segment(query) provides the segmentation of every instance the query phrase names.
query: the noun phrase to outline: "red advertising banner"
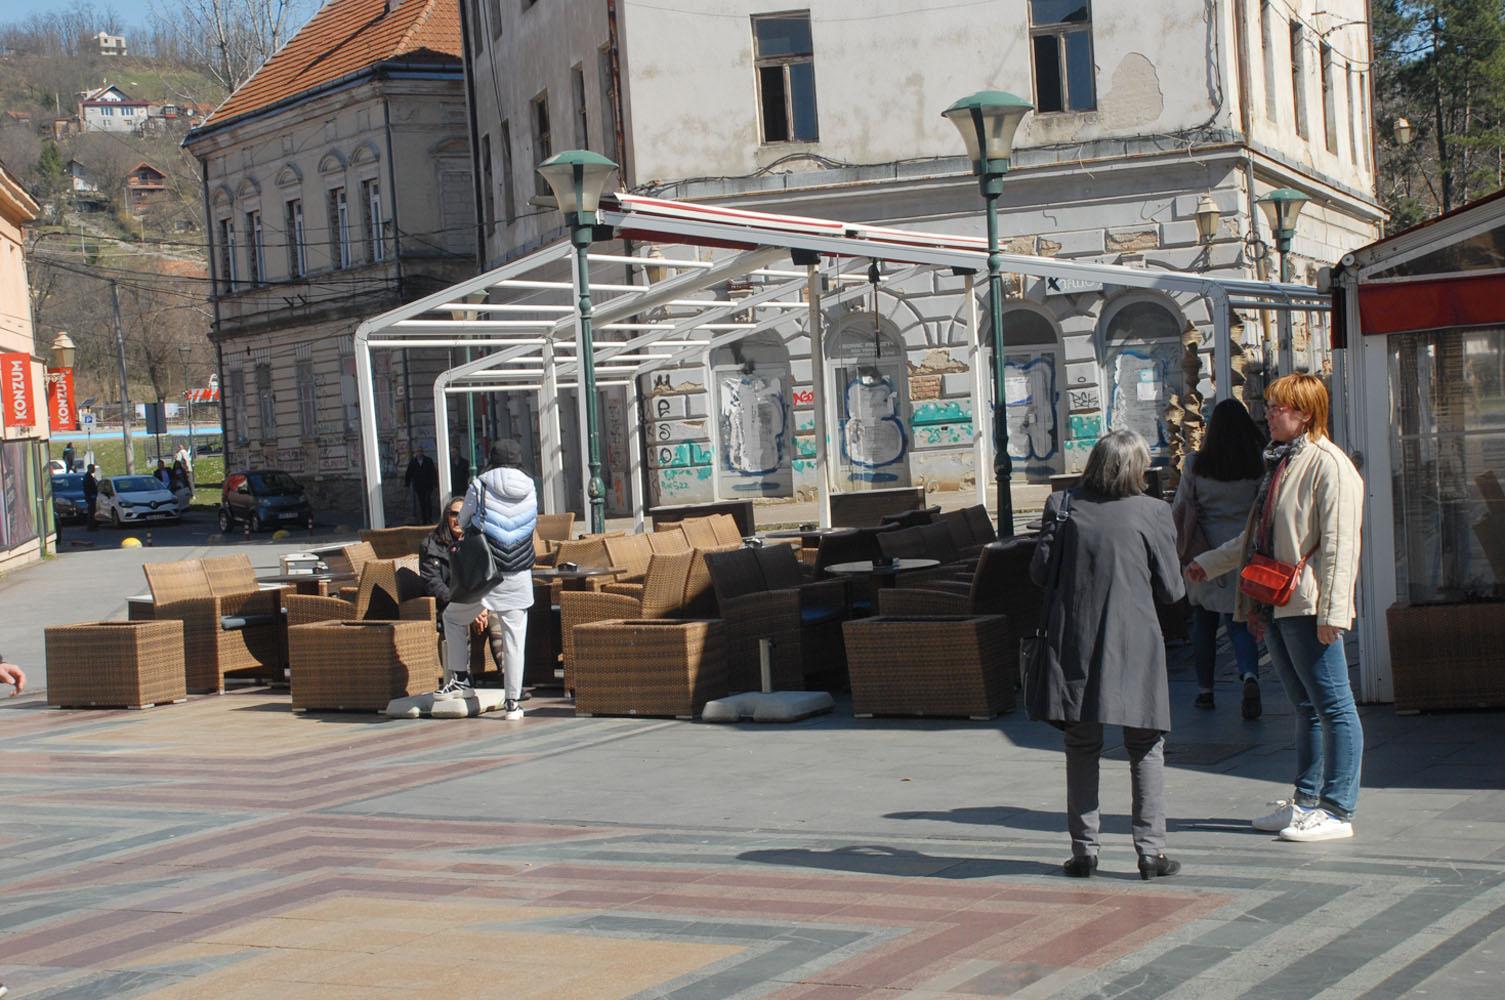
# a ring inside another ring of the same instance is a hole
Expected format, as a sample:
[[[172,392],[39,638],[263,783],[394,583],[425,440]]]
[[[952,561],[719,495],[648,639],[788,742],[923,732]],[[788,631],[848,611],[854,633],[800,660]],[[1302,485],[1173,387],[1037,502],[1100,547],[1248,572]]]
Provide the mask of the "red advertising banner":
[[[62,369],[47,369],[46,382],[50,426],[52,431],[72,431],[78,429],[78,419],[74,401],[73,369],[69,368]]]
[[[38,423],[35,405],[36,399],[31,377],[31,356],[26,353],[15,352],[0,354],[0,392],[3,396],[3,404],[0,409],[6,427],[35,427]]]

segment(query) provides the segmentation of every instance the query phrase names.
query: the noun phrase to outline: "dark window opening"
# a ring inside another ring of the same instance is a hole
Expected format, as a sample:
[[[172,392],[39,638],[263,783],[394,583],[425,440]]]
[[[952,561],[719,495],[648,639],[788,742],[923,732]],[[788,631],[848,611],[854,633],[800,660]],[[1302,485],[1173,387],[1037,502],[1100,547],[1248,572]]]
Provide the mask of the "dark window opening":
[[[1095,66],[1093,61],[1090,10],[1087,0],[1030,0],[1030,24],[1037,113],[1095,110]]]
[[[760,116],[762,121],[762,142],[767,143],[792,141],[813,142],[819,139],[811,25],[808,12],[753,17],[753,27]]]

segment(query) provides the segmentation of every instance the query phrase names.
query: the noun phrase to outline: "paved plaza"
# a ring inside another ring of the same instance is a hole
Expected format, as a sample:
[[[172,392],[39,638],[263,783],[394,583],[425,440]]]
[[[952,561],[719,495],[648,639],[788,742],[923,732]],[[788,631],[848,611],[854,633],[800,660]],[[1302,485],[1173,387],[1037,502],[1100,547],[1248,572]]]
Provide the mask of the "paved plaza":
[[[1182,877],[1141,883],[1128,836],[1128,773],[1121,746],[1108,750],[1103,777],[1106,841],[1100,878],[1066,880],[1061,737],[1017,712],[990,722],[852,718],[846,701],[831,715],[784,727],[575,717],[568,703],[540,692],[524,720],[388,721],[369,714],[292,715],[286,694],[251,688],[142,712],[50,710],[35,694],[0,704],[0,976],[18,998],[708,997],[848,998],[867,997],[1499,997],[1505,957],[1505,719],[1498,712],[1398,717],[1389,706],[1367,707],[1364,785],[1355,841],[1295,846],[1249,830],[1246,819],[1288,789],[1291,720],[1270,682],[1263,720],[1243,722],[1230,676],[1216,713],[1195,712],[1184,646],[1175,648],[1172,692],[1177,718],[1168,753],[1169,852],[1187,865]],[[64,580],[81,595],[125,594],[138,584],[140,559],[196,554],[188,539],[181,551],[75,552],[0,582],[6,643],[50,620],[77,620],[88,612],[55,589]],[[276,545],[252,543],[258,567],[275,564]]]

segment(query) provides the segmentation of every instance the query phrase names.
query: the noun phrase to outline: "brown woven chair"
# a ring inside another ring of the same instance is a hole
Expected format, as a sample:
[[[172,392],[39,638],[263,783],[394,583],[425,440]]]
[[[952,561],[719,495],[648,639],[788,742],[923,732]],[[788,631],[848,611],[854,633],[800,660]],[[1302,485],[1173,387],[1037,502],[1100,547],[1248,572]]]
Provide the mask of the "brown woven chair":
[[[690,544],[697,548],[716,546],[726,543],[718,536],[711,517],[693,517],[682,520],[679,524]],[[740,543],[740,534],[737,540]]]
[[[170,563],[147,563],[143,567],[153,599],[154,620],[176,619],[183,622],[186,684],[189,691],[222,693],[226,676],[237,675],[273,680],[282,677],[284,636],[281,615],[282,590],[252,590],[236,593],[216,593],[200,559]],[[225,575],[217,572],[217,577],[223,583]]]
[[[670,617],[683,608],[691,568],[697,555],[694,551],[672,554],[656,554],[652,556],[639,594],[583,591],[566,591],[559,594],[565,690],[574,691],[575,652],[574,635],[577,627],[590,623],[622,619],[652,619]]]
[[[416,525],[377,529],[364,529],[359,532],[360,539],[370,544],[378,559],[394,559],[418,554],[424,540],[433,530],[434,525]]]
[[[358,542],[345,545],[338,550],[325,556],[325,562],[332,574],[349,577],[358,581],[361,571],[365,564],[378,558],[369,542]],[[353,584],[339,587],[337,595],[351,602],[355,599],[358,586]]]
[[[722,640],[725,629],[722,622],[651,619],[600,622],[580,626],[576,642],[579,660],[576,711],[578,715],[671,716],[687,720],[700,714],[706,702],[728,694]]]
[[[1008,630],[1002,616],[963,616],[911,617],[884,615],[844,624],[854,715],[861,718],[877,715],[907,715],[988,718],[1013,708],[1016,668],[999,660],[996,652],[1008,642]]]
[[[994,524],[985,507],[981,505],[976,505],[964,509],[963,514],[968,525],[971,529],[974,544],[979,545],[987,544],[997,540],[997,534]]]
[[[713,535],[719,544],[740,544],[744,539],[736,520],[731,514],[710,514],[709,520]]]
[[[432,629],[436,627],[436,600],[426,593],[418,569],[417,555],[399,559],[373,560],[363,567],[354,602],[340,598],[289,594],[285,599],[289,627],[323,621],[383,621],[400,620],[427,621]]]
[[[201,560],[212,594],[222,595],[244,593],[260,589],[254,570],[248,557],[243,553],[218,557],[207,557]]]
[[[653,553],[647,534],[629,534],[621,536],[603,539],[609,565],[618,568],[623,572],[616,574],[616,583],[641,583]]]
[[[840,611],[833,611],[812,595],[809,605],[800,585],[770,590],[759,557],[773,558],[780,553],[794,563],[792,571],[797,579],[801,576],[791,549],[781,546],[764,549],[739,548],[705,555],[716,599],[718,616],[726,622],[728,677],[731,691],[759,690],[761,686],[760,642],[771,640],[771,681],[777,690],[805,690],[806,667],[802,645],[808,608],[821,616],[819,624],[840,620]],[[837,603],[844,603],[844,591],[838,591]]]
[[[655,554],[666,554],[689,551],[693,548],[680,525],[676,523],[656,528],[653,532],[646,534],[651,551]]]
[[[291,674],[291,698],[293,710],[383,710],[392,699],[435,690],[440,678],[432,624],[415,621],[340,621],[303,624],[289,629],[290,654],[296,665]]]
[[[571,512],[560,514],[540,514],[537,518],[533,535],[535,563],[539,565],[553,565],[555,558],[554,549],[551,544],[569,539],[575,515]]]
[[[972,579],[969,584],[928,582],[916,587],[897,587],[879,592],[879,613],[886,617],[953,616],[1000,616],[1004,623],[1004,641],[994,653],[1004,668],[1018,677],[1018,641],[1026,632],[1033,631],[1040,619],[1042,592],[1030,579],[1029,567],[1037,542],[1035,538],[1017,537],[985,546]]]

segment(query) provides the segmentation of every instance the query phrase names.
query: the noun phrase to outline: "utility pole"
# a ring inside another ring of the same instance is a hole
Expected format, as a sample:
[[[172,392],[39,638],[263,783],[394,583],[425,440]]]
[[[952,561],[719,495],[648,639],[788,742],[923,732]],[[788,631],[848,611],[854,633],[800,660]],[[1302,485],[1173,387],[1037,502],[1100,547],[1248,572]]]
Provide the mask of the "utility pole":
[[[117,345],[117,352],[120,374],[122,436],[124,445],[125,472],[129,475],[135,475],[135,462],[130,427],[130,406],[127,371],[117,281],[111,279],[110,284],[114,329]]]

